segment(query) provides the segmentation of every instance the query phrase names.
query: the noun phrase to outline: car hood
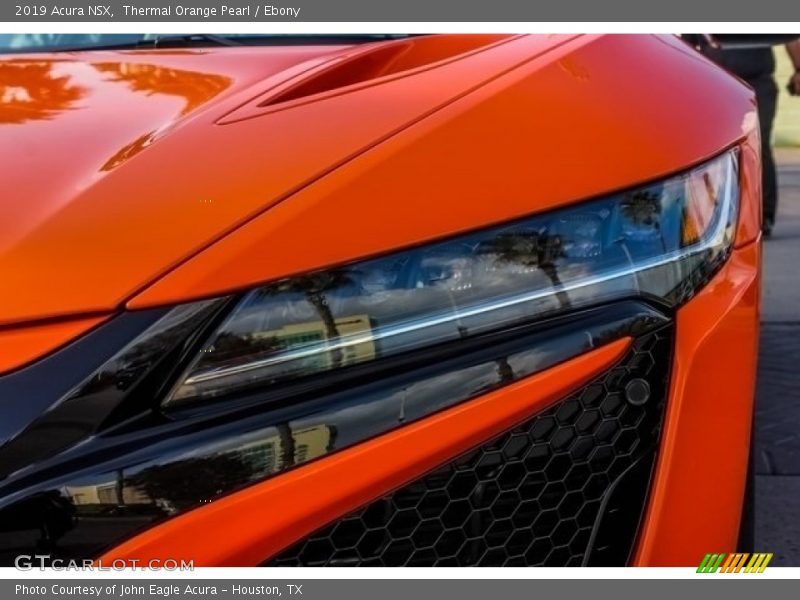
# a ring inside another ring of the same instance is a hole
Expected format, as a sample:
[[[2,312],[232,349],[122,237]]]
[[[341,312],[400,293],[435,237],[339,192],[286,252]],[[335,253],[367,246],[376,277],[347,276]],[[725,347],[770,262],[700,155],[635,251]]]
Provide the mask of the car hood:
[[[258,116],[258,99],[284,82],[299,80],[328,64],[381,46],[372,44],[135,51],[104,51],[0,56],[0,249],[0,327],[30,321],[114,312],[136,291],[303,184],[491,74],[491,68],[451,81],[408,102],[391,102],[358,112],[342,110],[335,102],[321,110],[306,107],[302,97],[295,108]]]
[[[0,59],[0,306],[0,329],[56,319],[86,319],[124,309],[168,304],[227,292],[295,272],[421,242],[628,186],[698,161],[742,136],[742,102],[752,109],[750,92],[696,55],[681,60],[682,69],[671,69],[681,43],[642,36],[496,36],[469,41],[469,36],[427,36],[429,40],[344,46],[264,47],[11,56]],[[710,101],[722,86],[731,100],[724,106]],[[403,44],[401,53],[387,54],[385,44]],[[686,76],[700,83],[682,90]],[[653,63],[663,70],[658,77],[651,73]],[[705,126],[703,137],[691,133]]]
[[[149,205],[143,195],[152,194],[155,181],[125,191],[114,185],[115,176],[129,161],[175,129],[189,123],[197,114],[222,104],[258,83],[265,83],[299,64],[311,65],[347,49],[343,46],[274,48],[267,52],[256,49],[233,49],[224,53],[198,50],[58,53],[0,56],[0,189],[0,279],[19,296],[19,302],[0,300],[0,323],[114,309],[124,287],[131,289],[144,282],[143,272],[129,272],[129,262],[137,260],[137,248],[129,246],[125,250],[109,242],[120,235],[126,236],[136,224],[124,218],[128,209],[140,210],[139,248],[148,244],[148,231],[161,225],[163,206]],[[114,272],[128,272],[130,279],[120,287],[108,288],[106,276]],[[165,249],[162,259],[168,263],[180,258]],[[174,235],[184,235],[177,226]],[[168,172],[169,159],[162,166]]]

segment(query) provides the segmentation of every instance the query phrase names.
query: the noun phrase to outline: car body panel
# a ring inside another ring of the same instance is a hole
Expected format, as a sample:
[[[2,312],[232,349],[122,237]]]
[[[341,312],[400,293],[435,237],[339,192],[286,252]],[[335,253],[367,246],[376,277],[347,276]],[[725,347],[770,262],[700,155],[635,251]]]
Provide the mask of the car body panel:
[[[0,200],[0,281],[15,293],[0,294],[0,373],[16,369],[84,334],[115,313],[183,303],[251,288],[272,280],[409,247],[622,190],[683,171],[733,147],[739,148],[741,202],[733,255],[699,293],[676,312],[677,340],[662,443],[634,560],[637,565],[696,565],[705,553],[735,550],[746,477],[758,339],[761,203],[758,125],[753,92],[671,36],[509,36],[443,61],[274,103],[270,100],[374,47],[266,48],[81,53],[0,59],[0,70],[15,61],[41,63],[64,98],[34,118],[0,108],[0,158],[4,159],[3,186],[12,192]],[[261,482],[170,519],[108,551],[102,558],[193,558],[197,565],[255,565],[307,534],[546,407],[613,363],[627,347],[623,340],[463,404]]]
[[[172,303],[187,298],[211,296],[252,286],[255,281],[265,281],[424,242],[609,193],[682,170],[749,136],[758,120],[741,116],[756,114],[751,90],[700,58],[674,62],[676,52],[691,52],[678,41],[652,36],[612,36],[584,39],[580,45],[567,44],[504,75],[378,145],[275,206],[177,268],[127,303],[131,309]],[[724,104],[715,99],[721,88],[727,96]]]
[[[642,566],[696,566],[707,552],[736,552],[747,475],[759,339],[760,274],[761,252],[760,243],[756,242],[736,251],[720,273],[690,302],[678,312],[675,359],[659,462],[654,477],[653,490],[641,533],[635,563]]]
[[[88,332],[105,321],[107,317],[102,315],[81,318],[24,325],[20,327],[12,327],[0,328],[0,375],[23,366],[28,363],[40,358],[76,338]]]
[[[4,173],[4,183],[28,201],[3,201],[1,223],[14,223],[0,245],[0,275],[18,292],[0,299],[0,323],[15,323],[67,315],[112,311],[127,302],[133,308],[214,294],[277,277],[415,243],[615,190],[701,161],[741,134],[741,104],[752,101],[746,88],[701,59],[683,62],[700,71],[648,79],[623,76],[625,72],[651,73],[682,50],[678,41],[648,36],[589,36],[572,41],[566,36],[529,36],[513,39],[443,66],[271,113],[222,126],[210,125],[275,84],[280,73],[259,80],[252,59],[243,62],[239,48],[198,52],[91,53],[65,68],[86,71],[93,63],[114,65],[110,81],[93,73],[95,88],[112,88],[103,106],[66,109],[34,122],[4,124],[2,156],[13,167]],[[204,102],[157,90],[170,87],[172,80],[223,77],[236,81],[240,82]],[[728,89],[730,101],[714,107],[713,129],[695,138],[676,133],[708,122],[709,89],[674,90],[688,76]],[[147,120],[121,134],[104,134],[121,103],[130,101]],[[149,75],[162,69],[182,72],[161,82],[124,74],[133,60]],[[241,252],[277,250],[282,260],[253,260]],[[147,285],[200,253],[200,257],[148,290]],[[631,143],[644,147],[635,157],[618,158]],[[549,115],[546,119],[517,119],[510,111]],[[558,145],[528,143],[529,135],[558,140]],[[631,126],[620,130],[615,111],[625,111]],[[219,280],[197,282],[198,272],[222,275]],[[343,211],[360,214],[358,220],[341,220]],[[333,212],[343,223],[335,230],[329,226]],[[422,208],[431,214],[423,221],[416,217]],[[325,173],[331,173],[316,185],[307,185]],[[302,223],[284,226],[302,213]],[[87,146],[75,153],[76,138]],[[194,113],[180,114],[192,101]],[[396,132],[420,121],[401,136]],[[278,202],[282,211],[265,210]],[[356,237],[345,227],[361,230]]]
[[[437,68],[361,90],[357,102],[348,96],[338,96],[224,126],[215,121],[269,88],[270,62],[265,63],[266,80],[260,80],[254,70],[241,77],[240,92],[221,94],[180,118],[187,102],[161,89],[175,77],[178,91],[195,79],[236,79],[241,50],[205,50],[210,72],[194,71],[200,58],[193,53],[104,54],[83,56],[69,69],[92,72],[92,79],[79,81],[95,93],[112,88],[97,99],[97,105],[61,111],[32,122],[4,124],[0,155],[7,166],[2,183],[20,199],[1,201],[0,277],[17,292],[0,298],[0,323],[14,323],[57,316],[119,309],[126,299],[161,274],[285,196],[388,135],[501,72],[565,40],[525,38],[452,62],[441,74]],[[119,126],[124,134],[105,132],[119,116],[117,106],[126,105],[147,124]],[[126,74],[133,60],[144,61],[145,74],[172,69],[166,83]],[[112,64],[116,74],[107,79],[95,72],[101,64]],[[76,140],[82,140],[87,148],[76,151]],[[261,49],[266,61],[275,49]],[[185,70],[177,67],[181,60],[188,61]],[[8,62],[26,60],[16,56]]]

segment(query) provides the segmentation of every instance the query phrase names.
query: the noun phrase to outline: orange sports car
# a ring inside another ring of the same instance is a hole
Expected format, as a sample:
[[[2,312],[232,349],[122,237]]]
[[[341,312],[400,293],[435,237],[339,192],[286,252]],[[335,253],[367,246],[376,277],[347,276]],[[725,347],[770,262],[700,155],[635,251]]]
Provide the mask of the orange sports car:
[[[697,565],[707,552],[731,552],[746,535],[748,472],[759,312],[760,216],[760,143],[753,91],[672,36],[628,35],[217,36],[3,35],[0,42],[0,564],[36,554],[63,560],[193,560],[195,565]]]

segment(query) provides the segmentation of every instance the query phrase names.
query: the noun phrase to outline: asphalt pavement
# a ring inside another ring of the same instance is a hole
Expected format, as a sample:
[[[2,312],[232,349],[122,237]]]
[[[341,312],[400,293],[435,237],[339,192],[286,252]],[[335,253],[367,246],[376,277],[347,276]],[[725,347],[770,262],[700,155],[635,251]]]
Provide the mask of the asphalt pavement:
[[[764,245],[762,322],[756,406],[756,531],[755,550],[775,553],[772,564],[776,566],[800,566],[800,149],[777,149],[776,154],[779,170],[779,204],[777,220],[772,237]]]

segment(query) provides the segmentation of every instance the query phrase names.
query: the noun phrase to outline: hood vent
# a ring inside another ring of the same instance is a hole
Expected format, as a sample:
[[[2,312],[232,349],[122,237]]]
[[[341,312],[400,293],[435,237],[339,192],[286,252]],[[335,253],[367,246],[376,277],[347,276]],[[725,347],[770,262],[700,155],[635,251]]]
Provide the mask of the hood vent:
[[[389,46],[378,47],[359,55],[343,59],[333,65],[299,81],[292,86],[276,94],[259,104],[262,108],[323,93],[376,79],[382,76],[395,72],[392,67],[398,63],[401,56],[407,52],[409,44],[393,44]]]
[[[267,109],[286,108],[297,103],[320,99],[332,95],[349,92],[374,83],[385,81],[431,68],[509,40],[515,36],[495,34],[476,35],[427,35],[365,45],[333,58],[296,76],[274,87],[251,102],[218,121],[223,124],[272,111]]]
[[[260,103],[261,107],[270,106],[368,82],[379,78],[406,72],[472,52],[508,37],[499,35],[449,35],[447,36],[425,36],[372,45],[364,51],[344,58],[332,65],[327,65],[318,71]]]

